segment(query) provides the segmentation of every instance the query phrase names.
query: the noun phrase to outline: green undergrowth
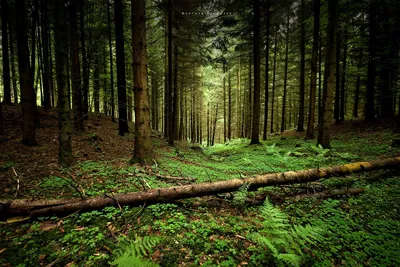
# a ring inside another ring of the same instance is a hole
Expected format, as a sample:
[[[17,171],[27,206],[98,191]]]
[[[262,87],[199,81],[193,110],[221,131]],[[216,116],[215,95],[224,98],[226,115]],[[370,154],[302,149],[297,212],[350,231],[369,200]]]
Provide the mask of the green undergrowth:
[[[248,192],[249,184],[244,184],[237,193],[179,201],[173,204],[157,204],[140,207],[107,207],[103,209],[84,213],[76,213],[63,218],[53,217],[10,223],[2,223],[0,227],[0,266],[107,266],[111,264],[120,266],[225,266],[400,266],[398,247],[400,243],[400,174],[395,171],[382,170],[374,172],[327,179],[317,184],[304,184],[300,187],[272,187],[261,189],[256,193]],[[136,165],[122,165],[109,161],[84,161],[67,170],[62,170],[60,174],[41,178],[37,183],[37,189],[30,192],[33,197],[70,197],[107,195],[180,185],[176,182],[161,180],[152,174],[193,178],[195,183],[246,177],[265,173],[314,168],[387,157],[398,155],[398,151],[390,147],[392,133],[383,131],[370,132],[344,132],[334,137],[331,151],[315,146],[315,141],[307,141],[296,136],[279,137],[275,136],[259,145],[249,146],[249,140],[238,139],[211,147],[202,146],[198,149],[184,143],[178,143],[175,149],[167,146],[158,140],[155,146],[155,161],[144,169]],[[301,200],[281,198],[295,192],[313,193],[324,188],[343,188],[360,187],[366,189],[362,194],[324,199],[306,198]],[[253,199],[259,193],[269,194],[271,201],[260,205],[250,205],[248,199]]]

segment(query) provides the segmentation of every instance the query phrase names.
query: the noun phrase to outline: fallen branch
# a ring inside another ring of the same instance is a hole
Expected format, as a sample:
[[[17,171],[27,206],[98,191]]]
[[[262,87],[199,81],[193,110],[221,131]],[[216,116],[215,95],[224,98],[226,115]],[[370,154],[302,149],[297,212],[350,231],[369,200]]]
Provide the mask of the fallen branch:
[[[145,202],[148,204],[170,202],[174,200],[211,195],[235,191],[241,186],[246,183],[250,184],[250,191],[262,187],[286,184],[290,184],[311,182],[323,178],[342,176],[354,173],[383,169],[395,168],[400,166],[400,157],[372,161],[370,162],[360,162],[330,167],[288,172],[266,174],[248,178],[211,182],[172,187],[155,189],[145,191],[115,195],[115,200],[108,197],[100,196],[83,200],[79,199],[69,200],[43,200],[39,201],[19,200],[0,200],[0,208],[3,212],[3,217],[24,213],[33,217],[42,216],[67,214],[80,210],[84,211],[100,209],[106,206],[116,205],[116,200],[121,205],[139,205]]]

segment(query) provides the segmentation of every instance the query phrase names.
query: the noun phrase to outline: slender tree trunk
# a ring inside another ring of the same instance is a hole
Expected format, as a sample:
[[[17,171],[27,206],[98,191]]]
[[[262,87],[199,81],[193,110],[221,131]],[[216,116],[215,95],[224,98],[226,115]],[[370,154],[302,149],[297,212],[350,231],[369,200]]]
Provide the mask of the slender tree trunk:
[[[127,110],[126,106],[127,102],[126,91],[126,83],[125,60],[124,38],[123,25],[123,4],[122,0],[115,0],[114,3],[115,28],[116,42],[117,76],[118,96],[118,113],[119,135],[124,137],[124,134],[129,132],[128,128],[127,117]],[[138,49],[135,46],[134,49]]]
[[[152,150],[150,120],[150,113],[147,83],[147,68],[146,45],[146,19],[145,0],[132,0],[132,46],[134,53],[133,69],[134,75],[134,99],[135,121],[135,142],[133,159],[141,164],[144,164],[150,162]]]
[[[2,49],[3,71],[3,88],[4,92],[3,97],[3,103],[7,105],[11,104],[11,83],[10,74],[9,53],[8,30],[7,31],[8,19],[8,1],[6,0],[1,0],[1,13],[2,35]]]
[[[82,108],[85,120],[86,119],[88,119],[89,106],[88,103],[88,96],[89,76],[88,61],[86,51],[85,30],[85,0],[79,0],[80,2],[80,27],[81,41],[82,63],[82,70],[83,82],[82,86],[83,100]]]
[[[49,64],[50,68],[49,73],[50,81],[51,99],[51,106],[55,107],[57,104],[55,98],[55,91],[54,87],[55,87],[54,83],[53,72],[53,58],[52,53],[51,36],[51,32],[49,28],[48,33],[49,40],[48,38],[49,48]],[[67,63],[67,71],[68,69],[69,63],[68,65]],[[69,79],[68,80],[69,82]]]
[[[72,164],[72,146],[71,144],[72,128],[70,117],[70,112],[68,86],[67,81],[68,77],[67,73],[68,57],[67,59],[68,40],[66,22],[65,0],[57,0],[54,5],[56,17],[54,31],[55,36],[56,68],[57,80],[58,96],[59,118],[59,149],[58,160],[60,165],[69,166]]]
[[[253,29],[253,45],[254,67],[254,95],[253,114],[252,129],[251,144],[259,144],[260,142],[259,138],[260,132],[260,105],[261,107],[260,100],[261,99],[260,92],[260,0],[253,0],[253,10],[254,14]]]
[[[173,35],[172,30],[173,32],[172,25],[172,14],[173,10],[172,1],[174,0],[168,0],[168,19],[167,23],[168,31],[168,101],[167,105],[168,127],[168,141],[169,145],[174,145],[174,128],[173,123],[174,119],[173,114],[173,98],[172,69],[173,65],[172,58],[172,41]]]
[[[72,0],[70,3],[70,15],[69,13],[71,32],[70,30],[71,48],[71,67],[73,99],[74,126],[75,130],[79,132],[84,131],[83,121],[82,98],[81,77],[80,68],[79,47],[79,43],[77,33],[78,33],[77,16],[77,0]]]
[[[340,109],[340,114],[339,118],[342,123],[345,119],[345,109],[346,105],[345,100],[345,87],[346,77],[347,57],[347,46],[348,48],[347,41],[347,29],[346,27],[343,37],[343,61],[342,59],[343,65],[342,71],[341,90],[340,95],[341,101],[340,99],[341,104]]]
[[[299,104],[299,113],[297,129],[298,132],[303,132],[304,130],[304,122],[305,90],[305,37],[305,4],[305,0],[301,0],[300,15],[300,20],[301,25],[300,30],[301,34],[300,41],[300,53],[301,57],[300,62],[300,77]]]
[[[169,41],[168,36],[168,19],[169,15],[168,10],[172,8],[173,7],[169,8],[168,7],[165,17],[165,23],[164,28],[165,28],[164,49],[165,58],[164,63],[164,104],[164,128],[163,126],[164,131],[164,135],[165,139],[168,139],[169,129],[168,125],[169,121],[169,106],[168,106],[170,102],[169,97],[170,96],[168,79],[169,77],[168,73],[169,67],[168,61],[169,57],[168,50]],[[171,4],[169,0],[168,4]]]
[[[330,139],[330,127],[332,119],[332,100],[335,74],[336,60],[335,56],[336,44],[336,38],[338,19],[338,4],[336,0],[328,0],[328,17],[327,40],[325,62],[324,80],[324,84],[322,100],[322,111],[321,118],[319,124],[319,129],[318,140],[317,144],[322,146],[323,148],[327,149],[331,148]]]
[[[335,93],[334,112],[334,118],[336,122],[336,124],[340,123],[340,104],[341,106],[340,99],[340,68],[341,48],[341,35],[339,31],[338,31],[337,35],[336,44],[336,77],[335,81],[336,81]]]
[[[322,51],[322,38],[320,33],[319,44],[319,56],[318,54],[319,59],[318,68],[319,68],[318,73],[319,78],[318,89],[318,126],[322,115],[322,85],[323,81],[322,76],[322,56],[323,58]],[[320,28],[320,32],[321,34],[321,30]]]
[[[315,131],[314,125],[315,123],[315,119],[316,97],[316,91],[318,60],[318,43],[319,39],[320,17],[320,0],[313,0],[314,19],[313,40],[312,52],[311,67],[310,90],[309,110],[307,131],[306,138],[309,139],[314,139],[315,135],[314,133]]]
[[[368,54],[369,52],[368,59],[368,76],[366,101],[365,120],[368,121],[375,119],[375,90],[376,64],[375,60],[376,56],[376,7],[375,0],[370,0],[369,9],[369,33]]]
[[[240,110],[241,104],[241,97],[240,78],[240,60],[239,58],[239,63],[237,67],[236,74],[236,137],[240,137],[241,121],[241,114]]]
[[[226,107],[226,76],[225,78],[226,72],[226,59],[223,59],[223,69],[222,67],[223,75],[223,105],[224,113],[223,111],[224,118],[223,123],[224,121],[224,143],[226,142],[227,138],[227,124]]]
[[[285,60],[284,79],[283,99],[282,102],[282,109],[281,128],[281,132],[284,132],[285,130],[285,120],[286,104],[287,92],[287,88],[288,64],[289,44],[289,27],[290,11],[290,7],[289,5],[288,10],[286,26],[287,30],[286,35],[286,43]]]
[[[252,99],[253,95],[252,88],[252,53],[250,53],[248,64],[249,64],[248,71],[249,91],[248,90],[247,108],[246,129],[246,138],[251,138],[252,130],[252,119],[253,103]]]
[[[210,144],[210,102],[208,102],[207,107],[207,146],[211,145]]]
[[[102,76],[104,77],[103,82],[103,111],[106,116],[109,115],[109,93],[106,75],[107,73],[107,48],[105,44],[103,54],[104,52],[103,59],[103,74]]]
[[[270,44],[269,46],[270,34],[270,8],[271,4],[270,4],[269,0],[267,0],[266,15],[265,24],[266,22],[266,34],[265,63],[265,96],[264,115],[263,136],[263,141],[267,140],[268,116],[269,94],[269,50]]]
[[[179,113],[178,106],[178,47],[176,44],[174,47],[174,80],[173,99],[173,111],[172,122],[173,136],[174,140],[178,140],[179,139],[178,132],[178,117]]]
[[[179,101],[180,109],[179,107],[180,112],[180,116],[179,131],[179,140],[184,140],[184,126],[185,128],[184,121],[184,117],[185,113],[184,108],[184,89],[185,91],[183,84],[183,77],[181,80],[181,83],[179,95]]]
[[[3,122],[3,110],[2,112],[3,108],[1,100],[0,102],[0,135],[3,135],[4,134],[4,130],[3,127],[4,129]]]
[[[36,60],[36,31],[38,19],[38,0],[33,0],[32,22],[31,24],[32,28],[31,41],[32,48],[31,49],[31,72],[33,82],[35,80]],[[34,83],[34,88],[36,88],[36,87]],[[35,100],[36,102],[36,97]]]
[[[211,146],[214,146],[215,137],[216,131],[216,127],[218,115],[218,105],[217,103],[215,110],[215,115],[213,125],[213,131],[212,135]]]
[[[10,49],[11,69],[12,79],[13,91],[14,103],[17,104],[18,104],[18,96],[17,77],[15,67],[15,57],[14,44],[15,46],[13,31],[12,32],[13,26],[12,28],[11,23],[8,24]]]
[[[50,91],[51,86],[50,85],[50,79],[49,75],[53,75],[50,73],[49,50],[49,38],[48,34],[49,30],[48,31],[49,26],[48,17],[48,11],[47,0],[41,0],[42,11],[41,13],[42,21],[41,26],[42,24],[42,30],[41,32],[43,48],[43,69],[42,73],[43,85],[44,100],[43,107],[44,105],[44,110],[49,110],[50,106],[51,106]]]
[[[21,103],[23,115],[23,130],[22,143],[26,145],[37,145],[36,134],[36,109],[34,103],[35,94],[33,87],[33,83],[29,61],[29,52],[27,28],[27,16],[25,2],[24,0],[16,0],[15,5],[17,12],[18,19],[17,20],[17,32],[18,54],[19,63],[18,65],[20,81],[21,95]]]
[[[107,8],[108,27],[109,41],[109,48],[110,72],[110,86],[111,90],[110,95],[111,117],[111,121],[115,123],[115,102],[114,95],[115,97],[114,88],[114,82],[113,63],[113,56],[112,39],[111,20],[110,9],[111,3],[110,5],[110,0],[106,0]]]
[[[100,69],[99,54],[97,54],[96,56],[95,54],[94,71],[93,76],[94,80],[93,85],[93,93],[94,107],[94,111],[95,113],[99,113],[100,111],[100,99],[99,95],[100,89]]]
[[[270,132],[273,133],[274,131],[274,113],[275,95],[275,90],[276,76],[276,72],[277,54],[277,44],[278,32],[278,28],[279,27],[275,26],[274,49],[273,68],[273,75],[272,88],[271,107],[271,121]]]
[[[231,79],[231,73],[229,69],[228,70],[228,135],[227,137],[230,141],[232,137],[232,96]]]

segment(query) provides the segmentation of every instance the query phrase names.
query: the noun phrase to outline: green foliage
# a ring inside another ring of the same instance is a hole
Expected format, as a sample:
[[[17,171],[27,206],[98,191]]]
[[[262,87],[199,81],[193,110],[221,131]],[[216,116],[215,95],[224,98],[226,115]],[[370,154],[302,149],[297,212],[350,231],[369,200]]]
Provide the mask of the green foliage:
[[[262,228],[257,232],[248,234],[247,237],[253,242],[267,249],[263,252],[268,256],[273,256],[277,265],[301,266],[304,262],[305,257],[302,249],[309,245],[314,245],[323,239],[322,233],[323,233],[322,229],[308,225],[304,226],[298,225],[291,225],[287,215],[279,209],[274,207],[267,198],[260,210],[262,218]]]
[[[234,193],[234,202],[236,205],[240,205],[244,204],[246,198],[248,194],[248,190],[251,184],[250,183],[246,183],[239,187],[238,191]]]
[[[138,237],[123,249],[116,252],[117,257],[114,261],[109,264],[121,267],[155,267],[159,266],[159,265],[143,258],[145,255],[146,257],[153,247],[162,241],[162,238],[153,236],[146,236],[142,237]]]

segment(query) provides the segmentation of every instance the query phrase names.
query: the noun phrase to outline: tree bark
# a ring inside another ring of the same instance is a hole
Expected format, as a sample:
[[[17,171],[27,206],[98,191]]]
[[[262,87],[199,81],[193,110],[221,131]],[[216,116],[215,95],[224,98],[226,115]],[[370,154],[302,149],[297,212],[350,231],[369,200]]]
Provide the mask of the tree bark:
[[[124,137],[124,134],[129,132],[128,128],[127,117],[127,110],[126,106],[127,102],[126,91],[126,82],[125,61],[125,57],[123,25],[123,4],[122,0],[115,0],[114,3],[115,28],[116,44],[117,75],[118,97],[118,113],[119,135]]]
[[[53,75],[50,73],[49,50],[49,38],[48,33],[49,33],[48,10],[48,6],[47,0],[42,0],[41,3],[42,9],[41,7],[42,30],[41,32],[43,48],[43,69],[42,73],[43,85],[44,103],[43,101],[44,110],[49,110],[51,105],[50,92],[51,88],[49,75]]]
[[[289,30],[290,9],[290,5],[288,8],[287,15],[286,30],[287,28],[286,35],[286,44],[285,59],[284,78],[283,98],[282,103],[282,109],[281,128],[281,132],[284,132],[285,130],[285,120],[286,104],[287,92],[287,88],[288,64],[289,44]]]
[[[229,69],[228,70],[228,131],[227,136],[228,140],[231,140],[232,136],[232,96],[231,79],[231,73]]]
[[[110,0],[106,0],[107,8],[108,29],[109,39],[109,44],[110,70],[110,86],[111,90],[110,95],[111,117],[111,121],[115,123],[115,111],[114,86],[114,82],[113,63],[113,56],[112,39],[111,22],[110,5],[111,7]]]
[[[174,71],[173,100],[173,108],[172,121],[173,137],[174,141],[179,139],[178,134],[178,117],[179,113],[178,106],[178,48],[177,44],[175,44],[174,49]]]
[[[168,141],[169,145],[173,146],[174,145],[174,141],[173,114],[173,98],[172,93],[173,95],[172,80],[172,69],[173,65],[172,58],[172,41],[173,35],[172,30],[173,32],[172,25],[172,16],[173,10],[172,1],[174,0],[167,0],[168,2],[168,11],[167,9],[168,15],[167,27],[168,29],[168,55],[167,53],[168,59],[168,77],[167,82],[168,80],[167,103],[167,119],[166,123],[168,131],[167,135],[168,137]]]
[[[343,63],[342,71],[340,97],[340,104],[341,102],[340,109],[340,114],[339,119],[342,123],[345,119],[346,106],[345,99],[345,89],[347,65],[347,47],[348,49],[347,39],[348,37],[347,28],[346,28],[343,35],[343,56],[342,65]]]
[[[68,42],[66,20],[65,0],[57,0],[54,5],[56,18],[54,30],[55,38],[56,67],[57,79],[58,97],[59,119],[59,149],[58,160],[61,166],[71,166],[72,162],[72,146],[71,144],[72,128],[70,117],[70,112],[68,86],[67,82],[68,78],[67,72],[68,56],[67,58]]]
[[[289,184],[306,183],[315,181],[326,178],[382,169],[397,168],[400,164],[400,157],[384,159],[367,162],[359,162],[330,167],[278,173],[273,173],[246,178],[212,182],[207,182],[196,184],[156,189],[146,191],[122,194],[116,195],[112,197],[102,196],[86,199],[60,199],[32,201],[24,199],[16,200],[0,200],[4,216],[19,215],[29,215],[32,217],[57,215],[61,215],[78,211],[88,211],[114,205],[134,205],[171,202],[175,200],[223,193],[236,191],[245,184],[250,184],[249,190],[254,190],[261,187]]]
[[[17,81],[18,79],[16,74],[15,65],[15,58],[16,56],[14,50],[14,45],[15,45],[13,32],[13,28],[11,25],[11,23],[9,23],[9,37],[10,49],[11,69],[12,78],[13,92],[14,104],[18,104],[18,94]]]
[[[306,139],[314,139],[315,135],[315,120],[316,98],[316,92],[318,64],[318,47],[320,24],[320,0],[313,0],[314,19],[313,40],[312,52],[311,65],[310,91],[309,109],[307,130]]]
[[[82,74],[83,78],[82,91],[83,95],[82,106],[82,110],[84,115],[84,119],[87,120],[88,118],[89,107],[88,100],[89,74],[88,61],[86,52],[85,29],[85,0],[80,0],[80,27],[81,41],[82,63]]]
[[[304,130],[304,119],[305,85],[305,40],[306,36],[305,29],[305,0],[301,0],[300,15],[300,21],[301,25],[300,30],[301,35],[300,40],[300,79],[299,102],[299,115],[298,119],[297,132],[303,132]]]
[[[274,113],[275,95],[275,90],[276,76],[276,72],[277,54],[277,46],[278,32],[278,28],[279,27],[275,26],[274,49],[273,68],[273,76],[272,87],[271,106],[271,123],[270,132],[273,133],[274,133]]]
[[[223,110],[224,121],[223,119],[224,125],[224,144],[227,140],[227,124],[226,107],[226,67],[226,60],[227,59],[223,58],[223,65],[222,69],[223,73],[223,106],[224,112]]]
[[[146,45],[146,31],[145,27],[146,23],[145,10],[145,0],[132,0],[131,4],[132,8],[132,43],[134,54],[133,64],[134,84],[134,100],[135,122],[135,138],[133,159],[141,164],[144,164],[150,162],[152,149],[150,121],[150,112],[147,83],[147,68]]]
[[[375,119],[375,91],[376,65],[375,59],[376,57],[376,7],[375,0],[370,0],[369,7],[369,33],[368,54],[369,52],[368,59],[368,74],[366,102],[365,118],[366,122]]]
[[[341,104],[340,99],[340,72],[341,44],[341,40],[340,31],[338,30],[336,38],[336,74],[335,78],[336,76],[335,82],[336,80],[335,93],[334,112],[334,118],[336,122],[336,124],[340,123],[340,108]]]
[[[94,79],[93,84],[93,95],[94,107],[94,111],[95,113],[99,113],[100,111],[100,98],[99,94],[100,90],[100,63],[99,59],[100,55],[97,53],[95,56],[94,68],[93,79]]]
[[[15,3],[18,18],[17,21],[17,32],[18,54],[19,65],[18,63],[20,81],[21,95],[21,102],[23,114],[23,130],[22,143],[26,145],[37,145],[36,134],[36,117],[35,98],[36,96],[34,91],[29,58],[29,51],[27,29],[27,19],[25,1],[23,0],[16,0]]]
[[[2,34],[2,49],[3,71],[3,103],[7,105],[11,105],[11,85],[10,72],[9,53],[8,30],[7,30],[9,22],[8,21],[8,1],[6,0],[1,0],[1,20],[2,28],[1,26]]]
[[[266,34],[265,63],[265,88],[264,115],[263,136],[263,141],[267,140],[268,118],[269,96],[269,53],[270,43],[269,45],[270,39],[270,15],[271,11],[270,9],[271,5],[269,0],[267,0],[266,7],[266,17],[265,21],[266,25]]]
[[[259,144],[260,142],[259,138],[260,132],[260,72],[260,0],[253,0],[253,11],[254,15],[253,28],[253,55],[254,63],[253,61],[254,67],[254,87],[253,108],[253,112],[252,131],[251,140],[250,144]]]
[[[328,0],[328,17],[327,40],[325,60],[324,82],[323,86],[322,107],[322,113],[320,118],[319,127],[318,139],[317,144],[321,146],[326,149],[331,149],[330,139],[331,141],[330,132],[330,126],[332,119],[332,99],[335,74],[336,61],[335,56],[336,43],[337,21],[338,4],[336,0]]]
[[[78,27],[77,20],[77,0],[72,0],[70,3],[70,12],[69,14],[71,31],[70,32],[71,45],[70,49],[71,59],[71,74],[72,82],[73,102],[74,124],[74,130],[80,132],[84,131],[83,119],[82,94],[81,75],[79,51]]]

